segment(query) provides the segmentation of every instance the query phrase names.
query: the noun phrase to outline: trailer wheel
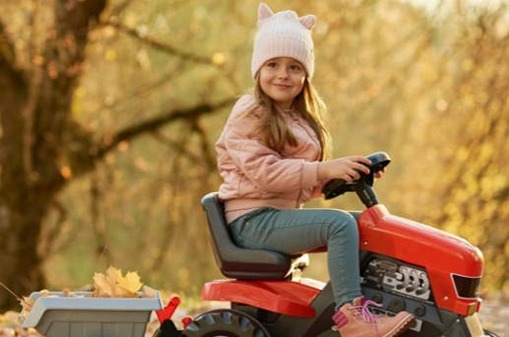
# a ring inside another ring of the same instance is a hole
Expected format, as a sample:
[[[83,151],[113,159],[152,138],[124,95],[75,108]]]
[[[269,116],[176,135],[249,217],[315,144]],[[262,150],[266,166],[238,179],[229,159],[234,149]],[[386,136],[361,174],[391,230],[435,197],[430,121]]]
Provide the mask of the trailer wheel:
[[[271,337],[263,325],[254,318],[246,314],[239,311],[227,309],[219,309],[204,313],[197,317],[182,332],[181,337],[217,337],[221,336],[228,337]]]

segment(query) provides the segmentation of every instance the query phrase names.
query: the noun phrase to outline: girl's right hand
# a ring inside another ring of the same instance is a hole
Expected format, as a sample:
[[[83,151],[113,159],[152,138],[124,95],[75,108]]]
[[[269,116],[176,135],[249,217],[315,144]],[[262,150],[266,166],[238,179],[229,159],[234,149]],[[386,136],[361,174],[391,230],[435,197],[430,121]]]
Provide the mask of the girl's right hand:
[[[319,163],[318,170],[318,180],[342,179],[349,183],[360,178],[360,172],[367,174],[371,173],[368,165],[372,164],[370,160],[362,156],[351,156],[347,157],[344,157],[322,162]]]

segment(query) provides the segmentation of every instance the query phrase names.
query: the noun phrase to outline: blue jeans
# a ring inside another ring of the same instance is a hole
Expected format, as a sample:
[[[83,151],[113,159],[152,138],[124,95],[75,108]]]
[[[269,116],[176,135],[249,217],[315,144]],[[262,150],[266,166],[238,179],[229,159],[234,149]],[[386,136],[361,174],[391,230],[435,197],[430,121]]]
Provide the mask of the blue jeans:
[[[336,306],[336,310],[345,303],[350,302],[361,295],[360,284],[359,259],[359,236],[356,221],[352,215],[344,211],[333,209],[289,209],[259,208],[233,221],[229,226],[233,239],[237,245],[245,248],[273,250],[290,255],[298,254],[322,247],[327,246],[327,256],[328,270]]]

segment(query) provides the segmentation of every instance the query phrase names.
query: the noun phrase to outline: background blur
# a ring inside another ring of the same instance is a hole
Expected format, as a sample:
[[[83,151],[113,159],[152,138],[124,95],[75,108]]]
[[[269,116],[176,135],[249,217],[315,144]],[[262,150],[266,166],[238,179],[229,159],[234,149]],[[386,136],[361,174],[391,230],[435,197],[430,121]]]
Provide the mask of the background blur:
[[[216,172],[213,146],[235,98],[251,89],[250,60],[259,1],[211,0],[0,0],[0,266],[0,280],[21,295],[46,287],[52,289],[77,289],[89,284],[95,271],[103,272],[109,265],[138,272],[146,285],[196,297],[203,282],[220,276],[210,251],[204,215],[198,202],[205,193],[216,190],[220,182]],[[509,290],[509,172],[509,1],[438,1],[434,2],[370,0],[266,1],[276,11],[292,8],[301,15],[313,13],[319,18],[314,33],[317,61],[314,82],[329,107],[328,122],[337,156],[387,151],[393,160],[383,179],[375,184],[380,198],[392,212],[458,234],[481,248],[486,260],[483,293]],[[315,201],[308,206],[360,209],[361,205],[353,195],[326,202]],[[327,280],[323,255],[314,255],[306,276]],[[13,306],[11,296],[0,290],[0,307]]]

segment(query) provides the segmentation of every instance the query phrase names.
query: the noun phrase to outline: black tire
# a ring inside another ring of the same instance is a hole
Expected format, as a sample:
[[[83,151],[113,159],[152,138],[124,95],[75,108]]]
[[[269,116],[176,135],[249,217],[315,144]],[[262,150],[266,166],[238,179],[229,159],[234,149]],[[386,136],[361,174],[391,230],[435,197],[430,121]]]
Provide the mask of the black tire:
[[[204,313],[195,318],[192,323],[189,324],[184,331],[182,331],[181,337],[216,337],[220,336],[231,337],[270,337],[270,335],[260,322],[248,315],[239,311],[228,309],[219,309]]]
[[[492,332],[488,330],[483,330],[484,334],[485,337],[498,337],[498,335],[493,332]]]

